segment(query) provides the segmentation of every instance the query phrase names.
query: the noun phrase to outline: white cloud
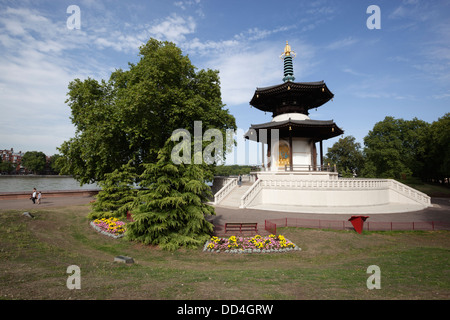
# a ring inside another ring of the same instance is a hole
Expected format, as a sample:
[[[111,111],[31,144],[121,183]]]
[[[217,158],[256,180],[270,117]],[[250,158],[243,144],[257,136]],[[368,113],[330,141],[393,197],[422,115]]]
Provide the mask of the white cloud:
[[[342,71],[349,74],[360,77],[364,77],[368,75],[365,73],[359,72],[354,70],[354,69],[346,67],[347,68],[343,68]]]
[[[0,123],[0,141],[10,144],[2,147],[20,149],[24,151],[38,150],[50,155],[56,153],[56,147],[74,135],[74,128],[69,119],[70,109],[65,103],[66,98],[67,86],[71,80],[78,76],[87,76],[86,69],[92,77],[101,69],[100,64],[88,57],[84,59],[79,55],[76,60],[72,51],[88,45],[90,40],[84,31],[69,32],[64,21],[52,21],[35,10],[19,8],[6,8],[0,15],[0,49],[3,53],[0,57],[0,110],[1,114]]]
[[[417,23],[433,20],[440,14],[439,11],[442,10],[438,1],[432,2],[411,0],[407,0],[403,2],[391,12],[389,13],[388,18],[394,20],[407,20],[414,21],[414,24],[408,24],[402,26],[404,27],[410,25],[417,28]]]
[[[190,6],[197,5],[200,3],[200,0],[185,0],[183,1],[177,1],[173,4],[178,7],[179,7],[184,10],[188,9]]]
[[[276,58],[280,51],[272,49],[254,53],[249,51],[243,52],[236,52],[219,55],[208,63],[211,67],[220,71],[221,86],[222,92],[222,98],[227,105],[234,105],[249,102],[253,91],[255,90],[255,86],[265,86],[273,84],[275,82],[281,82],[282,74],[282,66],[281,62],[275,66]]]
[[[408,100],[412,101],[418,98],[414,95],[409,93],[405,93],[405,89],[398,84],[402,82],[397,76],[387,75],[382,77],[378,77],[370,74],[368,74],[359,81],[346,87],[345,91],[350,94],[358,98],[367,99],[372,99],[403,100]]]
[[[431,97],[434,99],[438,99],[436,100],[442,99],[446,99],[450,98],[450,93],[442,93],[444,94],[434,95]]]
[[[279,57],[284,47],[284,42],[281,43],[270,41],[255,43],[249,48],[242,49],[241,45],[219,53],[209,60],[205,62],[209,67],[220,71],[222,98],[227,105],[237,105],[249,102],[256,87],[261,87],[270,86],[278,83],[282,83],[283,73],[283,62]],[[294,66],[296,81],[299,81],[311,72],[313,65],[312,60],[314,49],[309,45],[293,39],[290,43],[298,54],[294,60]]]
[[[64,20],[53,20],[37,10],[25,8],[8,8],[0,12],[0,73],[0,137],[2,142],[8,141],[6,148],[12,147],[24,150],[40,150],[49,154],[56,153],[56,146],[74,136],[74,128],[70,120],[70,108],[65,104],[68,83],[76,78],[108,78],[109,74],[118,65],[110,66],[101,58],[112,56],[107,50],[137,54],[139,46],[147,41],[150,36],[176,42],[186,41],[186,37],[195,32],[196,23],[192,17],[183,17],[173,14],[161,20],[154,21],[153,25],[139,24],[118,27],[114,16],[108,13],[98,21],[87,13],[82,15],[81,30],[69,30]],[[105,55],[101,56],[104,49]]]
[[[227,105],[232,106],[248,102],[257,85],[262,87],[282,82],[283,68],[282,60],[278,58],[284,46],[285,38],[280,42],[268,41],[275,36],[289,30],[295,26],[282,26],[271,29],[251,28],[222,40],[201,39],[196,35],[197,23],[196,19],[189,15],[172,14],[148,24],[117,24],[116,18],[109,12],[97,20],[93,19],[95,2],[88,0],[84,0],[83,6],[90,6],[89,14],[82,10],[81,30],[67,30],[65,19],[57,20],[49,17],[37,10],[17,8],[8,8],[0,13],[0,86],[0,139],[14,145],[2,147],[26,150],[39,149],[49,154],[55,153],[55,147],[74,136],[74,128],[70,121],[70,109],[65,103],[68,84],[72,79],[89,77],[99,79],[105,79],[116,65],[109,65],[103,58],[111,59],[111,53],[138,53],[138,47],[151,37],[174,42],[187,53],[202,57],[200,68],[211,68],[220,70],[222,98]],[[291,38],[290,42],[297,54],[294,64],[297,80],[309,72],[313,65],[311,57],[314,49],[310,46]],[[199,1],[185,1],[178,6],[191,6],[198,5]],[[21,132],[16,131],[19,123]]]
[[[204,17],[205,15],[202,8],[200,0],[185,0],[181,1],[178,1],[174,2],[174,4],[175,6],[180,8],[184,11],[188,10],[189,9],[194,8],[195,13],[200,17]]]
[[[330,50],[336,50],[351,46],[359,41],[350,36],[350,37],[345,38],[343,39],[337,40],[329,44],[326,48]]]
[[[207,55],[216,54],[221,51],[226,50],[230,48],[237,47],[241,43],[237,40],[233,40],[233,39],[221,41],[216,41],[208,40],[203,42],[198,38],[194,38],[194,39],[184,42],[180,44],[184,49],[190,52],[194,52],[199,55]]]
[[[175,14],[173,14],[168,17],[154,25],[149,28],[148,31],[151,35],[157,38],[166,40],[174,42],[178,42],[186,40],[186,35],[194,33],[196,25],[194,18],[190,17],[184,18]]]

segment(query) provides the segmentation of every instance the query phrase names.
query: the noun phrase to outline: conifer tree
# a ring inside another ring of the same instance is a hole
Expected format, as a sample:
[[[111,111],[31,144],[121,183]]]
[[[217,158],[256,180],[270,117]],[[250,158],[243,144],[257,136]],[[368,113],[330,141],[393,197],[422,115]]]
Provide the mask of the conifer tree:
[[[213,180],[212,170],[206,164],[174,164],[171,159],[171,153],[174,143],[169,139],[159,153],[156,163],[144,164],[145,169],[140,178],[141,189],[138,194],[133,211],[133,222],[127,224],[127,238],[148,244],[159,245],[162,249],[175,250],[181,247],[188,247],[193,248],[203,244],[210,236],[213,230],[213,225],[206,220],[206,216],[215,214],[214,208],[206,203],[211,195],[210,187],[204,182]]]
[[[96,198],[96,200],[92,205],[92,211],[89,215],[89,219],[106,218],[110,217],[123,218],[125,217],[127,212],[131,207],[136,196],[137,190],[134,189],[133,185],[136,178],[135,169],[131,160],[128,163],[110,173],[105,174],[105,179],[98,183],[101,189]]]

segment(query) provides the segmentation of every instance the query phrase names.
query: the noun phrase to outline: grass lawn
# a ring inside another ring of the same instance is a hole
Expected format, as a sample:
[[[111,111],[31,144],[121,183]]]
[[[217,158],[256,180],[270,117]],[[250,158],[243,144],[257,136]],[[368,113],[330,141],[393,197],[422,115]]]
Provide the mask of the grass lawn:
[[[433,299],[446,300],[450,298],[450,270],[449,265],[450,231],[423,232],[365,232],[361,235],[351,231],[334,231],[291,228],[282,228],[278,231],[300,247],[301,251],[273,254],[245,254],[205,253],[201,249],[170,252],[120,239],[114,239],[100,234],[90,227],[86,217],[91,207],[87,205],[31,211],[35,219],[23,217],[20,211],[0,211],[0,299],[148,299],[195,300],[264,299],[268,300],[363,299]],[[81,271],[81,290],[69,290],[66,285],[69,274],[65,272],[70,265],[78,265]],[[381,289],[368,290],[366,283],[369,276],[366,271],[370,265],[378,265],[381,271]],[[116,255],[131,256],[136,263],[128,265],[112,261]]]

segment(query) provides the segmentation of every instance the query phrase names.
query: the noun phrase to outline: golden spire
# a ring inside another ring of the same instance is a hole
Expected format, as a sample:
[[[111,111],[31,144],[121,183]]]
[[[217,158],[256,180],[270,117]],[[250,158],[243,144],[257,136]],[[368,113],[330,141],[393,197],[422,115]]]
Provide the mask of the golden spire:
[[[284,52],[281,54],[280,58],[282,58],[284,56],[289,56],[293,55],[295,58],[295,52],[293,51],[292,50],[289,44],[288,45],[288,41],[286,41],[286,45],[284,49]]]
[[[293,51],[288,43],[288,41],[286,41],[286,45],[284,49],[284,51],[281,55],[280,58],[282,58],[284,62],[284,76],[283,81],[285,82],[289,81],[293,81],[295,80],[293,66],[292,60],[295,56],[295,52]]]

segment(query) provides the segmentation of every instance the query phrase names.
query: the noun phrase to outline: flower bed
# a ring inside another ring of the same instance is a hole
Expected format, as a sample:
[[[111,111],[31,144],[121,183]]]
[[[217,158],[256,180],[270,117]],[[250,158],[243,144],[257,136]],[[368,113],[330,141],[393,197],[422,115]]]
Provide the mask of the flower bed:
[[[302,250],[296,245],[288,240],[282,235],[277,236],[272,234],[267,237],[263,237],[259,235],[252,237],[240,237],[232,236],[229,238],[220,238],[213,236],[210,240],[205,243],[203,251],[210,252],[242,253],[260,253],[281,252],[285,252],[295,250]]]
[[[94,229],[103,234],[114,238],[118,238],[123,236],[125,232],[125,222],[121,221],[116,218],[103,218],[101,219],[97,219],[90,222],[90,224]]]

